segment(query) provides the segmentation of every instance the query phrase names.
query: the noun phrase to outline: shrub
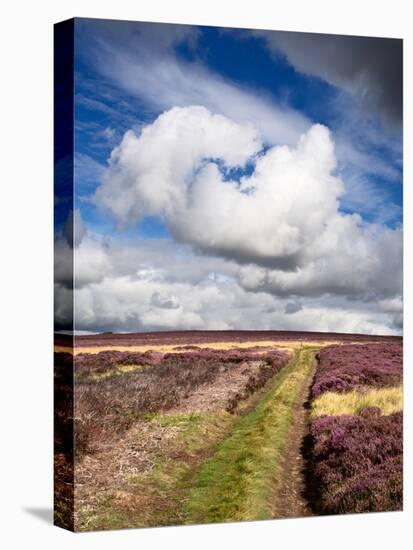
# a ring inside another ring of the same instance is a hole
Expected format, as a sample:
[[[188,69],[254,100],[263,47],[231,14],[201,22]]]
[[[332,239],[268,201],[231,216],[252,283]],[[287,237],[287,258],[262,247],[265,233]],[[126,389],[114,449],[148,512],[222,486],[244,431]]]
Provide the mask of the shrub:
[[[332,345],[321,350],[318,355],[319,362],[312,390],[313,399],[328,391],[341,393],[354,389],[358,389],[364,386],[375,387],[385,387],[399,385],[402,380],[402,343],[382,343],[351,345]]]
[[[402,510],[402,458],[403,454],[402,421],[402,413],[397,413],[387,416],[380,416],[380,409],[370,408],[363,411],[360,416],[321,416],[311,424],[311,433],[313,440],[313,467],[314,483],[319,491],[318,512],[327,514],[357,512]]]

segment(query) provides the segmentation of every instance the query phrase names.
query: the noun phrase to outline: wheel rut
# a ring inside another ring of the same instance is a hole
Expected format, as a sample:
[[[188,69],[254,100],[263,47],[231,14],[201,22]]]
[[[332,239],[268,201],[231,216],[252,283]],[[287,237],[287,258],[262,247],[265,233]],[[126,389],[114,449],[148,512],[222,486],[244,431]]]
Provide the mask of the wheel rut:
[[[293,419],[286,446],[283,451],[274,492],[273,518],[289,518],[306,517],[315,515],[308,500],[308,450],[307,451],[310,421],[310,406],[309,402],[311,386],[316,368],[316,361],[314,357],[312,368],[298,398],[292,415]]]

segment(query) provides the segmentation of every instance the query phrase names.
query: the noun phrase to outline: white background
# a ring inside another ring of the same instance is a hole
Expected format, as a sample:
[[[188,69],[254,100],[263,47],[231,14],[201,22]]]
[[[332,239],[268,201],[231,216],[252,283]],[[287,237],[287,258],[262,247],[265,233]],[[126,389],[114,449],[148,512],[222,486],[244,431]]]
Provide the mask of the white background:
[[[258,0],[252,2],[163,0],[96,2],[89,0],[26,2],[16,1],[3,4],[1,18],[1,99],[0,136],[1,142],[0,233],[1,291],[0,310],[1,334],[0,377],[1,434],[0,445],[0,538],[3,548],[72,548],[75,543],[78,548],[186,548],[272,547],[348,549],[353,548],[407,548],[412,508],[411,474],[412,455],[409,451],[412,410],[411,405],[411,315],[407,304],[411,305],[411,257],[410,248],[412,205],[409,184],[412,178],[412,70],[412,45],[411,21],[407,2],[398,1],[384,2],[366,0],[302,1],[275,2]],[[52,486],[52,130],[52,24],[73,16],[94,17],[201,24],[400,37],[405,39],[405,134],[405,414],[406,421],[405,468],[405,511],[401,513],[377,514],[236,524],[121,531],[75,535],[51,526]]]

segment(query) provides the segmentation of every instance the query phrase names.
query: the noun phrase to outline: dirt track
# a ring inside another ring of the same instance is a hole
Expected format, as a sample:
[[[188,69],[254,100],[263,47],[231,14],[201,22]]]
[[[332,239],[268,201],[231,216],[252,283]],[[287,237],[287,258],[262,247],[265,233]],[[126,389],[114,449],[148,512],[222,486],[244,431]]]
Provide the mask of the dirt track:
[[[293,416],[293,422],[290,429],[288,439],[288,443],[283,453],[278,479],[279,483],[275,489],[274,502],[273,517],[280,518],[292,518],[305,517],[313,515],[312,510],[307,500],[308,489],[306,483],[307,466],[304,449],[310,421],[309,417],[308,402],[311,385],[316,367],[316,361],[314,360],[313,368],[308,378],[306,383],[303,387],[294,409]]]

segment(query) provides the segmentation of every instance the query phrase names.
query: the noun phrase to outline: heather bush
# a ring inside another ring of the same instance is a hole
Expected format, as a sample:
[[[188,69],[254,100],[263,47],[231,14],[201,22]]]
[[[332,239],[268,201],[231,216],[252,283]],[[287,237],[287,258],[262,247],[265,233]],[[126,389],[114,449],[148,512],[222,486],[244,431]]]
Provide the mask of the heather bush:
[[[313,439],[313,481],[318,490],[318,512],[327,514],[357,512],[402,510],[402,458],[403,454],[402,421],[402,413],[397,413],[387,416],[381,416],[378,408],[363,409],[359,416],[323,416],[316,419],[311,426],[311,435]]]
[[[314,398],[325,392],[329,391],[342,393],[354,389],[359,389],[365,386],[372,387],[386,387],[400,384],[402,380],[402,343],[387,342],[389,343],[376,343],[352,345],[334,345],[324,348],[317,354],[319,363],[312,389],[312,397]]]
[[[273,354],[267,354],[264,361],[260,365],[259,371],[250,375],[247,383],[242,390],[238,392],[229,399],[226,408],[227,412],[233,412],[239,403],[247,398],[265,385],[267,381],[271,378],[284,367],[288,359],[288,355],[276,352]]]
[[[262,356],[256,353],[247,351],[227,350],[205,348],[195,351],[189,351],[184,354],[180,353],[167,353],[164,357],[164,362],[185,362],[189,361],[194,362],[203,361],[210,362],[214,362],[218,361],[224,363],[239,363],[247,361],[260,360],[266,360]]]

